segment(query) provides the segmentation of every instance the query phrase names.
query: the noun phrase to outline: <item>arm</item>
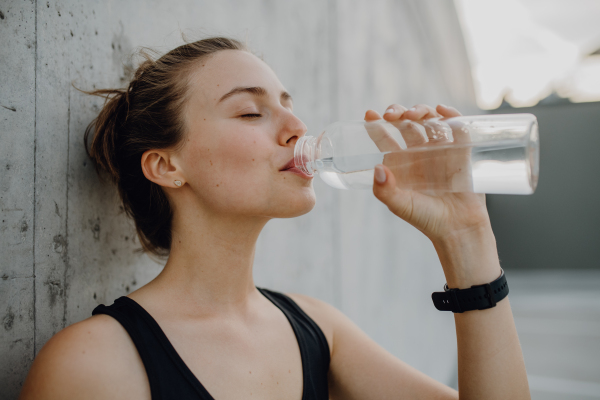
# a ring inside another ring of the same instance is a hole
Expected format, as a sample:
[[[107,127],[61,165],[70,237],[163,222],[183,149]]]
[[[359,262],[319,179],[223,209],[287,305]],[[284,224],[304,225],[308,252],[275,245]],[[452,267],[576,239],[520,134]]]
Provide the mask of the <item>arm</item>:
[[[500,264],[483,194],[465,193],[448,193],[432,196],[397,188],[394,175],[388,167],[379,166],[379,176],[384,179],[374,181],[374,193],[393,213],[410,223],[432,240],[441,262],[449,287],[461,289],[494,281],[500,274]],[[508,298],[504,299],[491,309],[455,314],[458,348],[459,394],[461,399],[529,399],[530,395],[523,358]],[[385,119],[391,122],[402,120],[418,120],[436,117],[451,117],[461,115],[454,109],[438,105],[437,110],[422,104],[408,111],[402,106],[392,105],[393,112],[385,114]],[[378,115],[370,110],[365,119],[379,119]]]
[[[457,335],[460,399],[496,398],[530,399],[529,388],[522,354],[508,297],[504,298],[493,308],[485,310],[476,310],[454,315]],[[500,275],[500,268],[493,235],[491,228],[487,227],[458,237],[450,237],[443,241],[433,242],[440,257],[450,288],[465,288],[492,281]],[[453,271],[460,271],[459,275]]]
[[[491,309],[455,314],[458,348],[459,385],[460,393],[436,381],[393,356],[371,339],[347,317],[330,305],[304,296],[292,295],[293,299],[317,322],[324,332],[330,345],[331,359],[329,382],[331,399],[357,400],[393,398],[398,399],[444,400],[457,399],[530,399],[528,384],[522,355],[508,299],[504,299]],[[491,230],[474,232],[472,237],[463,236],[452,244],[435,244],[445,269],[451,270],[453,262],[478,268],[486,262],[497,267],[497,275],[495,269],[490,268],[489,279],[483,274],[462,280],[448,280],[449,287],[465,288],[496,279],[500,272]]]

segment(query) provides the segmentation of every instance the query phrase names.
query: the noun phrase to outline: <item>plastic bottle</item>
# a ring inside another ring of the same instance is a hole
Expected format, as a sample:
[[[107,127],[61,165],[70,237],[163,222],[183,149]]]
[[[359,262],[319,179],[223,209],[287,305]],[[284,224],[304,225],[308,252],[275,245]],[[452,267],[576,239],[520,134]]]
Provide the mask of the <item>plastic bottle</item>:
[[[465,192],[511,194],[533,194],[537,185],[539,170],[539,137],[536,117],[530,114],[463,116],[445,119],[428,119],[416,122],[403,119],[393,123],[381,120],[371,122],[359,121],[338,122],[329,126],[318,137],[306,136],[299,139],[295,147],[294,160],[297,168],[310,175],[317,173],[328,185],[341,189],[363,189],[372,187],[374,168],[376,164],[384,164],[393,172],[399,187],[429,194],[448,192]]]

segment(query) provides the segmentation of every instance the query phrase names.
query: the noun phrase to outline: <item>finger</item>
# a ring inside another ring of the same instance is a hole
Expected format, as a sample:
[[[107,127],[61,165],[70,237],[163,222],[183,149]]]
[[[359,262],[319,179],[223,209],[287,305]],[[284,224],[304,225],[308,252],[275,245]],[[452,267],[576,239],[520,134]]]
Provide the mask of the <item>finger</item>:
[[[397,187],[395,178],[390,169],[380,163],[375,168],[373,190],[374,195],[383,203],[395,214],[401,218],[406,219],[410,218],[412,211],[412,192],[407,190],[403,190]]]
[[[445,121],[450,127],[452,131],[453,141],[455,143],[470,143],[471,141],[469,129],[465,123],[461,121]],[[445,118],[451,118],[463,115],[457,110],[455,108],[440,104],[436,108],[439,113]]]
[[[441,104],[436,107],[436,111],[442,116],[446,118],[449,118],[458,116],[462,115],[459,111],[452,107],[449,107],[442,104]]]
[[[453,141],[454,143],[461,144],[471,143],[471,139],[470,132],[468,126],[463,123],[459,121],[449,121],[449,125],[452,129]]]
[[[448,124],[442,121],[435,119],[424,120],[423,125],[430,143],[439,143],[448,142],[451,134],[452,130]]]
[[[393,104],[388,107],[383,116],[384,119],[388,121],[392,121],[397,120],[402,117],[402,116],[407,109],[405,109],[407,108],[397,104]]]
[[[401,151],[402,149],[400,145],[387,130],[384,125],[378,122],[373,122],[367,121],[365,124],[365,128],[370,137],[381,152],[397,151]]]
[[[376,111],[372,110],[368,110],[365,115],[364,119],[366,120],[364,121],[371,121],[381,119],[381,117]]]
[[[402,117],[413,120],[418,120],[422,119],[440,117],[436,110],[429,106],[424,104],[420,104],[411,108],[404,113]]]
[[[428,137],[425,128],[421,124],[414,122],[410,120],[399,120],[391,122],[392,126],[393,125],[399,130],[405,142],[407,147],[413,147],[422,145],[428,142]]]

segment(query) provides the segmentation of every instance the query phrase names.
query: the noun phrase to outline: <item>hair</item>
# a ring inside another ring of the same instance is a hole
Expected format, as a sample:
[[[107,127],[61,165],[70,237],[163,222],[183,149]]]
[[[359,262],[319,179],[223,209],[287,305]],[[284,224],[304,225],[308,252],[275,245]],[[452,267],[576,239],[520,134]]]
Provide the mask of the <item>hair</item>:
[[[144,177],[141,165],[141,158],[144,152],[153,149],[167,149],[176,148],[184,144],[185,126],[182,113],[187,99],[191,75],[198,62],[217,52],[224,50],[239,50],[248,51],[245,45],[236,40],[223,37],[212,37],[179,46],[154,61],[146,51],[139,52],[144,58],[126,89],[101,89],[84,93],[105,97],[105,103],[99,114],[87,127],[84,137],[86,151],[100,176],[105,172],[116,186],[126,214],[133,219],[143,251],[161,257],[168,256],[171,248],[172,209],[165,193],[160,186]],[[92,134],[91,143],[87,144]]]

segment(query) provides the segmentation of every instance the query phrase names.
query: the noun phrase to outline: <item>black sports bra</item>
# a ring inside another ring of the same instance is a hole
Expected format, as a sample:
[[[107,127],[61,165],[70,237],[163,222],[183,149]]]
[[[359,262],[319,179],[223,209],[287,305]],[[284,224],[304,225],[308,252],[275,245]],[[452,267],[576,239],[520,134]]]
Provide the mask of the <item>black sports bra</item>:
[[[152,400],[180,400],[184,399],[215,400],[208,392],[187,366],[178,354],[158,324],[149,313],[133,300],[127,297],[120,297],[110,306],[99,305],[93,310],[92,315],[105,314],[115,318],[127,331],[139,352],[149,380]],[[258,288],[260,292],[284,313],[292,327],[298,342],[301,355],[303,374],[303,393],[302,400],[328,400],[328,387],[327,376],[330,360],[329,346],[323,333],[317,324],[291,299],[284,294]]]

